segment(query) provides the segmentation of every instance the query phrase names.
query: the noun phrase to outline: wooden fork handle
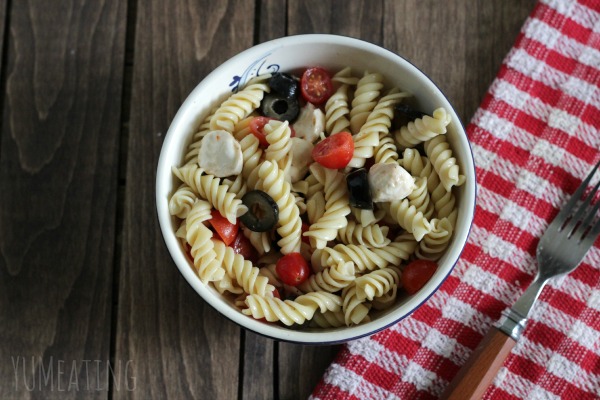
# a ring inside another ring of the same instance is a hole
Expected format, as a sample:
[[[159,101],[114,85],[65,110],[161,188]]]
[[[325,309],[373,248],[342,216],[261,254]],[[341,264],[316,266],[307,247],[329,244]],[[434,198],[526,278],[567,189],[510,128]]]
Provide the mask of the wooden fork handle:
[[[456,400],[481,399],[487,388],[492,382],[499,370],[502,366],[504,361],[510,353],[516,342],[506,334],[496,328],[492,328],[483,339],[482,341],[442,395],[440,399]]]

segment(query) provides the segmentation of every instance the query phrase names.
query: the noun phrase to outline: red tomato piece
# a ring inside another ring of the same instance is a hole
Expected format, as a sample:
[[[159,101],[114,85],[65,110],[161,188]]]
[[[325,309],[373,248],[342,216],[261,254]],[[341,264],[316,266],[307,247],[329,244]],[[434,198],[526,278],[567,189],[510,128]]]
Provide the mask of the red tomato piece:
[[[231,246],[235,253],[242,255],[245,259],[255,263],[258,261],[259,256],[258,252],[251,243],[248,238],[246,238],[241,230],[240,230]]]
[[[281,299],[281,296],[278,289],[276,288],[275,288],[272,293],[275,298]]]
[[[405,290],[409,294],[413,294],[420,290],[429,280],[433,275],[437,269],[437,265],[435,262],[427,260],[414,260],[405,267],[402,273],[401,282]]]
[[[235,240],[237,233],[238,235],[239,225],[237,224],[231,224],[228,219],[222,216],[218,210],[212,210],[210,222],[216,232],[224,243],[228,246]]]
[[[325,69],[318,67],[312,67],[314,68],[309,68],[303,73],[300,84],[301,88],[301,94],[306,101],[318,106],[326,102],[331,96],[333,92],[333,87],[331,79],[328,73]]]
[[[266,138],[266,134],[264,132],[264,126],[272,120],[276,119],[267,117],[262,116],[258,116],[260,117],[255,117],[251,120],[249,125],[251,132],[254,136],[258,138],[260,146],[264,148],[268,147],[269,143]],[[291,137],[295,137],[296,133],[293,127],[289,125],[291,132]]]
[[[264,126],[270,121],[275,119],[267,117],[261,116],[252,118],[249,125],[251,133],[258,138],[259,142],[262,147],[267,147],[270,145],[266,139],[266,135],[264,132]]]
[[[309,244],[310,244],[310,242],[309,237],[302,235],[310,229],[309,224],[308,224],[304,222],[302,224],[301,230],[302,234],[301,239],[304,243]]]
[[[354,142],[351,134],[347,132],[339,132],[328,137],[315,145],[312,152],[313,159],[325,167],[332,169],[338,169],[346,167],[352,158],[354,151]]]
[[[286,255],[279,259],[276,265],[276,272],[280,280],[284,283],[291,286],[296,286],[304,282],[310,274],[310,267],[300,253],[295,252]]]

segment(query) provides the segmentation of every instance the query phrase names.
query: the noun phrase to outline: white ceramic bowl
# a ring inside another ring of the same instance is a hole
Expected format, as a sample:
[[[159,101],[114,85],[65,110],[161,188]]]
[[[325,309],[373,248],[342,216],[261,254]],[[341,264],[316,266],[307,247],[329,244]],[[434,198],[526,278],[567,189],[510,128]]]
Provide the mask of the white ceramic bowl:
[[[175,117],[165,137],[158,164],[156,186],[156,199],[158,216],[163,236],[171,256],[184,277],[202,298],[219,312],[240,326],[274,339],[307,344],[340,343],[376,333],[409,315],[429,298],[439,287],[451,272],[465,245],[474,214],[476,189],[475,172],[471,148],[463,127],[450,103],[436,85],[423,73],[405,59],[387,50],[368,42],[341,36],[316,34],[293,36],[269,41],[251,48],[229,59],[200,82],[184,102]],[[311,66],[320,66],[334,72],[350,65],[354,71],[380,72],[386,79],[386,87],[396,86],[414,94],[419,110],[430,113],[438,107],[445,107],[453,117],[447,135],[467,182],[457,190],[458,218],[451,245],[440,261],[437,271],[428,283],[416,294],[399,300],[395,306],[379,314],[370,322],[356,326],[314,331],[295,330],[274,324],[266,324],[243,314],[230,302],[211,287],[204,285],[196,275],[175,235],[177,221],[169,214],[168,201],[178,183],[171,172],[171,167],[181,165],[184,153],[193,133],[211,109],[229,96],[237,85],[241,87],[253,76],[270,72],[299,70]]]

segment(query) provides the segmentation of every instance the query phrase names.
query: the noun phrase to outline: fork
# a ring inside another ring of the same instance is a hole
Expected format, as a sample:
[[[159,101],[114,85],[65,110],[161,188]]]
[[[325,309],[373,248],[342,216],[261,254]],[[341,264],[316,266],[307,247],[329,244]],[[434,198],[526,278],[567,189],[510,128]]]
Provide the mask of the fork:
[[[549,279],[569,273],[577,267],[600,233],[600,220],[596,221],[596,215],[600,205],[599,201],[591,205],[600,185],[600,180],[594,187],[578,207],[577,206],[600,164],[599,161],[549,226],[541,238],[536,251],[538,270],[535,278],[528,288],[508,311],[503,312],[503,321],[498,328],[492,328],[487,334],[440,398],[456,400],[480,399],[494,378],[524,330],[528,315],[545,285]]]

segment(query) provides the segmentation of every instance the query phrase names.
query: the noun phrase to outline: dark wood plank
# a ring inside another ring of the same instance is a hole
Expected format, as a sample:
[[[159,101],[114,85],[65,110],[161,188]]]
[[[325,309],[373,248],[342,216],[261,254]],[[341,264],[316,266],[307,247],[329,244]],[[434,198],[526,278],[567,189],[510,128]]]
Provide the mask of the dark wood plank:
[[[154,199],[155,170],[163,136],[182,101],[201,79],[229,57],[252,45],[254,21],[254,3],[241,0],[227,2],[174,0],[138,2],[136,22],[126,179],[126,194],[124,218],[123,251],[120,268],[119,310],[116,349],[116,359],[134,360],[137,390],[115,392],[116,398],[165,398],[232,399],[238,396],[240,344],[240,329],[208,307],[183,279],[169,256],[158,227]]]
[[[12,1],[10,11],[10,31],[3,96],[0,165],[0,342],[0,383],[0,398],[107,398],[112,384],[109,378],[112,283],[118,155],[126,11],[125,3],[114,0],[80,2],[54,1],[52,7],[41,1]]]
[[[521,26],[534,7],[535,0],[521,1],[517,0],[482,2],[458,1],[447,3],[442,7],[434,0],[414,0],[399,2],[387,0],[385,4],[385,19],[383,24],[384,38],[384,46],[408,59],[429,75],[447,96],[464,123],[468,123],[496,74],[502,61],[514,42]]]

